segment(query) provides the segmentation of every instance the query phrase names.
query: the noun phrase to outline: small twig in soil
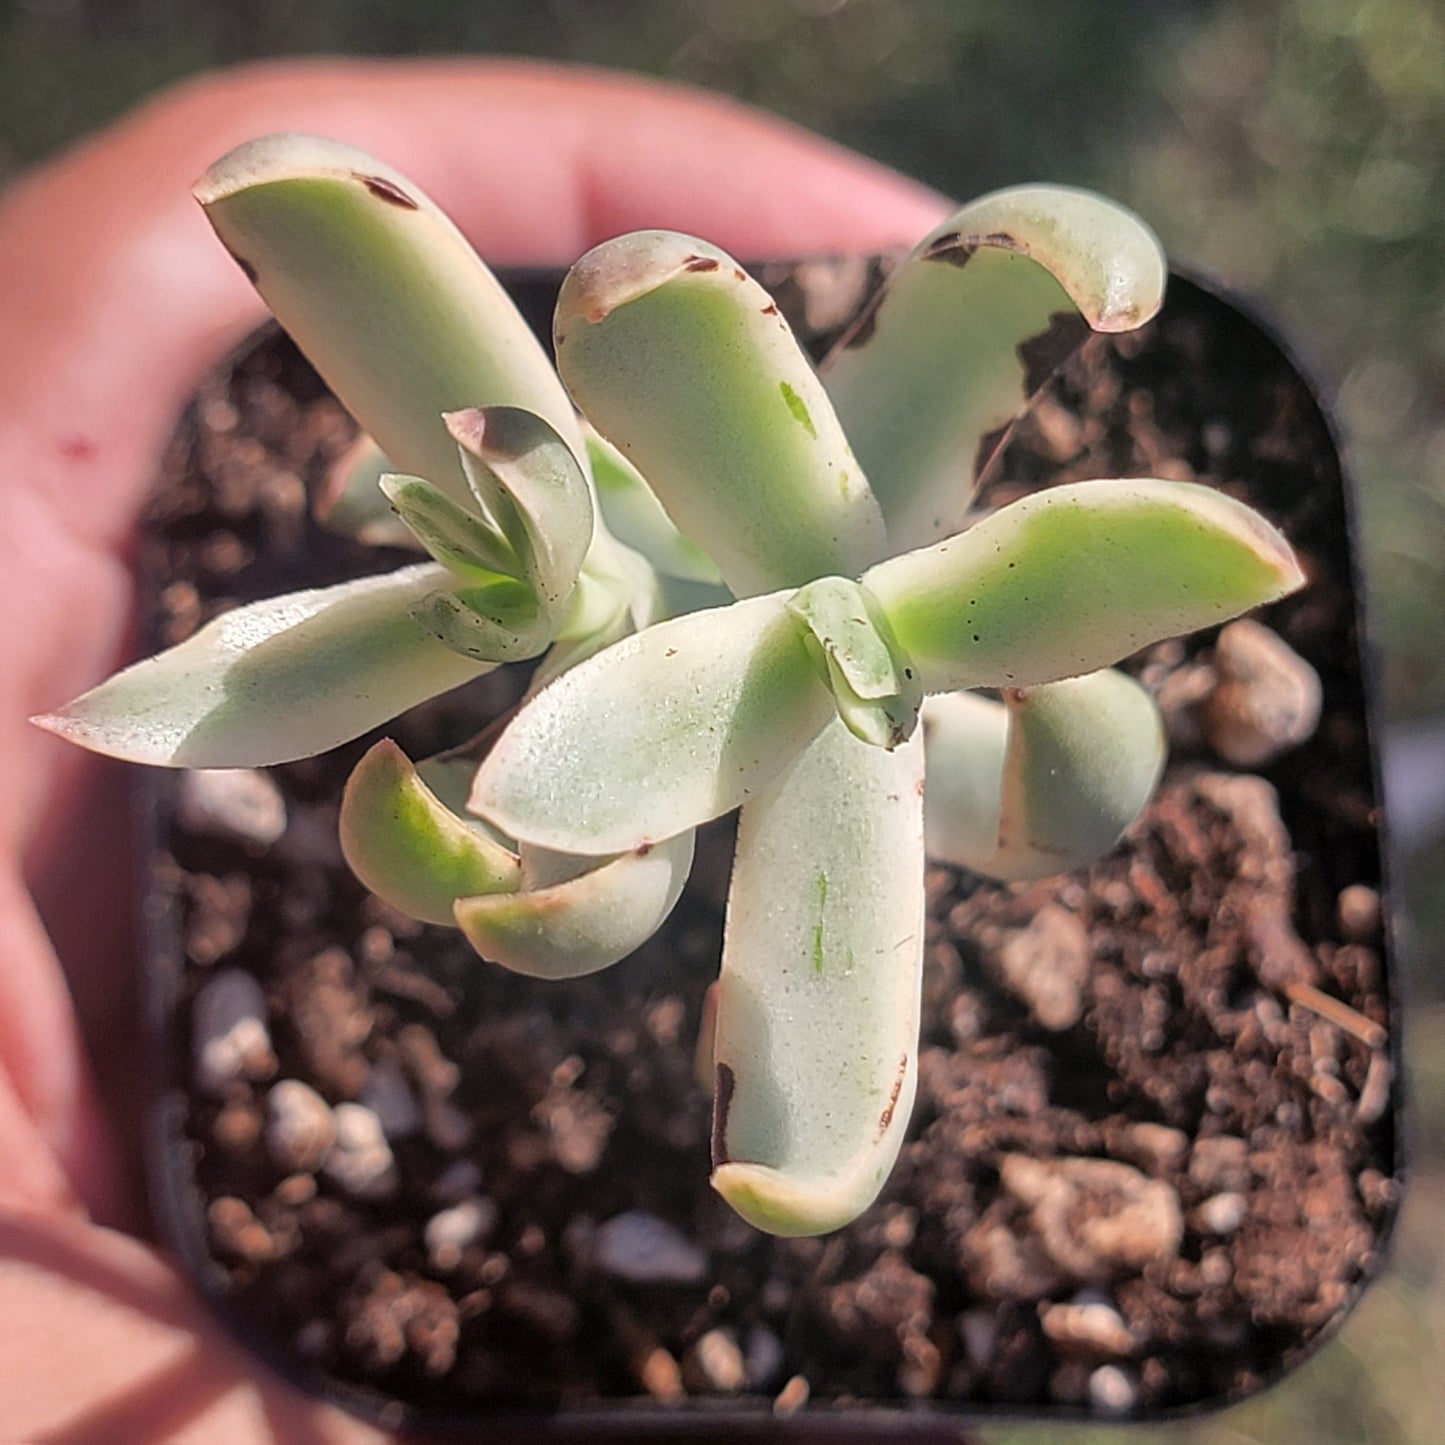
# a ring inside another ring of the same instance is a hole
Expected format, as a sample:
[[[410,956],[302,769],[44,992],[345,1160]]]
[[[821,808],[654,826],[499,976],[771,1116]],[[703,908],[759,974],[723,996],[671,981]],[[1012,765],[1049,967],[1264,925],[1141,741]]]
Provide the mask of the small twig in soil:
[[[1368,1018],[1342,1001],[1303,981],[1294,980],[1285,984],[1283,991],[1290,1000],[1349,1033],[1374,1051],[1383,1049],[1388,1039],[1388,1034],[1384,1026]]]

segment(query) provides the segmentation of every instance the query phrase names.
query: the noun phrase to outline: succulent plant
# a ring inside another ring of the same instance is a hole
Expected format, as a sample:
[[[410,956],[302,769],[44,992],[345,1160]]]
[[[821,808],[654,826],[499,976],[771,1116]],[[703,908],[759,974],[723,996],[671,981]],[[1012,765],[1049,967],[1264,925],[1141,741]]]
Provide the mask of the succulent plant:
[[[747,1220],[776,1233],[818,1233],[843,1225],[871,1203],[894,1162],[914,1102],[926,852],[1008,880],[1073,869],[1108,849],[1147,803],[1164,762],[1163,728],[1149,693],[1111,665],[1148,644],[1222,621],[1297,588],[1303,577],[1287,543],[1258,515],[1211,488],[1150,478],[1056,485],[994,510],[978,505],[976,481],[1033,392],[1088,333],[1140,326],[1161,304],[1166,265],[1143,223],[1098,196],[1048,186],[1006,189],[967,206],[919,243],[816,372],[768,294],[725,253],[692,237],[649,231],[611,240],[582,257],[564,283],[555,320],[559,377],[488,270],[415,185],[359,151],[310,137],[252,141],[219,162],[196,191],[220,238],[370,437],[346,461],[332,515],[365,536],[409,535],[432,559],[383,575],[234,609],[159,657],[133,665],[42,723],[78,743],[135,761],[193,768],[269,764],[324,750],[496,665],[540,658],[527,702],[499,734],[415,765],[389,740],[372,747],[350,777],[342,807],[342,848],[363,883],[415,918],[459,927],[483,957],[537,977],[577,977],[623,959],[656,930],[680,897],[699,825],[741,807],[722,964],[703,1043],[714,1083],[714,1185]]]

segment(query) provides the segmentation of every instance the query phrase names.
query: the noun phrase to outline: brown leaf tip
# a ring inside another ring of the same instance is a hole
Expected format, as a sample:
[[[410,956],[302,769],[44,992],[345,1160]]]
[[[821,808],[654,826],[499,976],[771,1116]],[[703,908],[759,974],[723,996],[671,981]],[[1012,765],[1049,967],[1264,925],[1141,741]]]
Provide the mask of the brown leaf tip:
[[[419,210],[419,203],[398,185],[382,177],[362,174],[358,174],[357,179],[374,195],[383,201],[401,208],[411,210]]]

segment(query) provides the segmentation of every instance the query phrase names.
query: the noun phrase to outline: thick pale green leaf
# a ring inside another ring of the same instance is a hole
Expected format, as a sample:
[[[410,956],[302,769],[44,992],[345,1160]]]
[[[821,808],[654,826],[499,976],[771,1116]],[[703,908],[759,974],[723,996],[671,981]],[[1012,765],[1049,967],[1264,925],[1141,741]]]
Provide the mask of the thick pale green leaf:
[[[600,522],[576,585],[556,625],[554,645],[538,665],[529,688],[529,696],[536,693],[561,674],[633,632],[642,630],[672,611],[666,604],[660,579],[643,556],[616,540]]]
[[[602,512],[610,531],[622,542],[644,556],[658,572],[672,578],[714,586],[721,584],[721,574],[702,548],[679,532],[641,475],[618,449],[589,427],[586,438],[590,463]]]
[[[928,856],[989,875],[989,866],[999,851],[999,823],[1003,777],[1008,739],[1008,713],[1003,703],[978,693],[962,691],[936,694],[925,699],[922,714],[926,758],[925,831]]]
[[[497,663],[526,660],[539,655],[551,644],[552,630],[547,618],[538,614],[535,598],[523,583],[504,578],[488,586],[450,590],[438,589],[421,598],[412,609],[412,617],[423,632],[459,654],[479,662]]]
[[[1008,881],[1045,877],[1086,865],[1109,850],[1143,810],[1158,783],[1166,756],[1166,739],[1158,710],[1147,690],[1123,673],[1106,670],[1078,678],[1007,692],[1000,703],[972,694],[943,694],[929,699],[924,710],[927,761],[926,832],[929,855]]]
[[[924,750],[918,736],[891,752],[861,744],[836,719],[782,775],[743,808],[716,1007],[713,1185],[755,1226],[781,1235],[815,1234],[842,1227],[870,1204],[893,1167],[914,1101],[924,927],[922,787]]]
[[[656,932],[677,902],[691,867],[695,834],[690,830],[648,848],[636,850],[581,872],[541,888],[457,900],[454,920],[480,955],[517,972],[542,978],[572,978],[595,972],[628,956]]]
[[[1288,542],[1257,513],[1219,492],[1197,484],[1150,480],[1090,481],[1055,487],[1020,499],[944,542],[882,562],[862,578],[889,619],[899,643],[917,663],[927,692],[982,686],[1023,686],[1083,674],[1113,663],[1150,643],[1220,622],[1296,590],[1305,580]]]
[[[788,603],[789,609],[806,627],[805,639],[821,675],[834,695],[840,717],[853,735],[874,746],[893,748],[913,735],[923,694],[917,670],[898,647],[882,610],[859,583],[831,576],[801,588]]]
[[[454,813],[429,789],[400,748],[388,738],[370,749],[352,772],[342,797],[339,830],[342,851],[354,874],[366,887],[405,914],[431,923],[452,924],[455,900],[476,895],[517,890],[522,872],[517,856],[472,828]]]
[[[328,529],[374,546],[398,546],[420,551],[418,539],[397,514],[380,485],[383,478],[397,470],[370,437],[362,432],[331,466],[315,504],[316,514]]]
[[[470,500],[455,446],[442,421],[442,413],[466,407],[502,404],[526,408],[543,416],[582,455],[574,414],[545,353],[501,287],[456,228],[413,183],[363,152],[337,142],[304,135],[279,135],[250,142],[229,153],[210,170],[195,192],[213,226],[286,329],[400,472],[423,476],[465,506]]]
[[[472,585],[485,585],[501,577],[518,578],[523,568],[509,541],[473,509],[461,507],[439,488],[421,478],[385,474],[377,483],[378,491],[394,510],[395,516],[432,557]]]
[[[594,513],[588,481],[568,442],[542,417],[517,407],[491,406],[448,413],[445,425],[460,449],[463,468],[475,497],[500,527],[523,565],[523,574],[548,610],[557,608],[571,592],[593,537]]]
[[[568,388],[593,425],[637,467],[681,532],[704,547],[737,595],[758,593],[832,574],[854,576],[886,551],[882,518],[816,375],[769,296],[724,253],[692,238],[666,232],[640,232],[605,243],[580,259],[563,285],[556,316],[557,362]]]
[[[788,594],[779,593],[664,622],[625,639],[568,671],[534,697],[501,736],[479,770],[469,806],[511,836],[555,851],[583,854],[619,854],[670,837],[734,808],[774,776],[833,716],[831,698],[808,659],[797,623],[786,609]]]
[[[250,604],[226,613],[174,648],[129,667],[70,704],[56,716],[35,719],[43,726],[92,750],[143,763],[198,768],[264,765],[312,755],[355,737],[417,703],[478,676],[492,666],[465,658],[422,633],[410,612],[424,598],[453,580],[445,568],[429,562],[390,573]]]
[[[1148,321],[1161,305],[1167,273],[1165,258],[1152,232],[1133,214],[1092,193],[1051,186],[1027,186],[996,192],[968,205],[933,231],[889,279],[862,318],[836,346],[823,366],[825,384],[886,519],[892,553],[928,544],[957,530],[973,489],[976,472],[1037,388],[1090,331],[1127,331]]]

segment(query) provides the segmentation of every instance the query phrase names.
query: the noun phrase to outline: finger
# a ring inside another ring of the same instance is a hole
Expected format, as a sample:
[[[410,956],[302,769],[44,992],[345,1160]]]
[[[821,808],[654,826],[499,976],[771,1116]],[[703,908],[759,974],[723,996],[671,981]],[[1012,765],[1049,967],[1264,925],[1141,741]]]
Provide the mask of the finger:
[[[382,1445],[391,1437],[257,1369],[254,1360],[226,1335],[207,1307],[165,1262],[132,1239],[90,1226],[36,1216],[0,1216],[0,1314],[25,1326],[12,1330],[0,1359],[0,1434],[4,1438],[95,1445],[136,1441],[226,1441],[228,1445],[303,1440],[322,1445]]]
[[[374,151],[428,189],[494,263],[566,262],[607,234],[645,225],[691,229],[739,254],[764,256],[856,250],[913,241],[945,208],[934,193],[807,133],[715,96],[626,77],[514,62],[426,62],[297,62],[261,67],[193,85],[165,98],[17,187],[0,219],[0,263],[7,278],[0,333],[27,343],[0,408],[0,424],[22,424],[41,446],[32,459],[57,475],[57,502],[88,536],[113,536],[144,481],[135,473],[160,441],[202,358],[211,357],[259,317],[259,304],[207,229],[188,188],[211,161],[246,137],[281,129],[322,130]]]

